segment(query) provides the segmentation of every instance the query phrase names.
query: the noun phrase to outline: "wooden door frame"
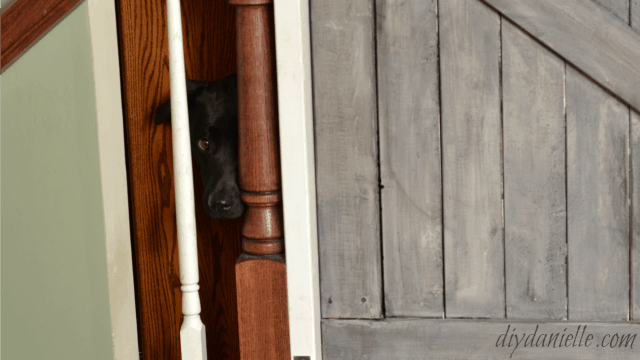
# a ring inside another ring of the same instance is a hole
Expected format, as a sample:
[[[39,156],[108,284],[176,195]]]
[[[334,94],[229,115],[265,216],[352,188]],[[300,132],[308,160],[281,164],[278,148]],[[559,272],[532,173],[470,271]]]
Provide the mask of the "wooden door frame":
[[[283,209],[287,279],[290,345],[292,358],[307,356],[312,360],[322,360],[318,243],[317,238],[316,191],[311,65],[309,0],[283,0],[274,2],[279,129],[282,175]]]
[[[114,359],[121,360],[135,359],[139,358],[138,347],[137,318],[136,317],[131,243],[129,223],[129,212],[120,81],[120,74],[115,9],[115,3],[111,1],[88,1],[87,17],[93,62],[100,170],[107,268],[112,336]],[[12,29],[3,34],[3,52],[6,46],[12,46],[14,51],[2,54],[2,71],[8,68],[52,29],[81,4],[84,0],[21,0],[8,3],[2,10],[2,29]]]
[[[121,92],[117,27],[114,1],[88,1],[88,19],[92,46],[96,102],[101,180],[105,227],[111,320],[114,351],[114,360],[139,359],[137,318],[134,291],[134,277],[132,257],[127,174],[125,156],[125,142]]]

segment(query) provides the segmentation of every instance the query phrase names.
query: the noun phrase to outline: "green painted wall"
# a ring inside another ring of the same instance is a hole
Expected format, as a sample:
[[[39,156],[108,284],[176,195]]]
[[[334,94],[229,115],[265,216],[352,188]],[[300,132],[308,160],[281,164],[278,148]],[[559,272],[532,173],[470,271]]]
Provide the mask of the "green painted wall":
[[[92,58],[86,1],[4,72],[0,79],[1,104],[0,111],[1,216],[0,245],[2,359],[84,360],[99,359],[113,359],[103,212],[101,192],[96,111]]]

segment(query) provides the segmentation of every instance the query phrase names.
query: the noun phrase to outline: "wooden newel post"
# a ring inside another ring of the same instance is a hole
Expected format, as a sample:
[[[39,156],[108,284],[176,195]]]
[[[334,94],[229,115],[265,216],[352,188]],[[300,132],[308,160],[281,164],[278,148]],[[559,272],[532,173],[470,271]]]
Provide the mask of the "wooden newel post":
[[[273,8],[270,0],[229,0],[230,4],[236,5],[239,118],[239,144],[241,197],[247,206],[242,232],[242,247],[244,252],[236,262],[236,280],[238,303],[240,346],[242,360],[266,359],[290,359],[290,353],[287,304],[286,269],[284,255],[280,164],[276,107],[273,37],[271,20]]]

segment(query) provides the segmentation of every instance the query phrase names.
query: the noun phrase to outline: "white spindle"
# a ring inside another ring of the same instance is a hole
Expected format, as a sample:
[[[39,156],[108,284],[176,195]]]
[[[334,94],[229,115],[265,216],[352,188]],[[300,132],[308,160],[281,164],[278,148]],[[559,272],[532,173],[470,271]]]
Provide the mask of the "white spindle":
[[[182,33],[181,16],[179,0],[167,0],[171,96],[172,135],[173,139],[174,169],[179,256],[181,287],[183,294],[183,304],[182,308],[184,317],[180,333],[182,360],[207,360],[206,347],[205,328],[200,317],[201,308],[199,296],[197,250],[192,164],[190,146],[187,102]]]

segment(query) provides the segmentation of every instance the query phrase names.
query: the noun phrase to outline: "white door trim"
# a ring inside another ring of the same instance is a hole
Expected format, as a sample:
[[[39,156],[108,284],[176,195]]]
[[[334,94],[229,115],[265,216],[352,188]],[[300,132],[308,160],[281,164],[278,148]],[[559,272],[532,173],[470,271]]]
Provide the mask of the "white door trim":
[[[274,2],[279,123],[281,155],[285,244],[287,275],[290,338],[292,360],[297,356],[309,356],[311,360],[321,360],[321,322],[317,234],[314,145],[310,43],[309,0],[279,0]]]
[[[121,101],[120,74],[115,9],[115,1],[88,0],[88,20],[92,47],[100,164],[106,244],[111,322],[114,359],[118,360],[139,359],[131,242],[129,222],[129,213],[122,106]]]

